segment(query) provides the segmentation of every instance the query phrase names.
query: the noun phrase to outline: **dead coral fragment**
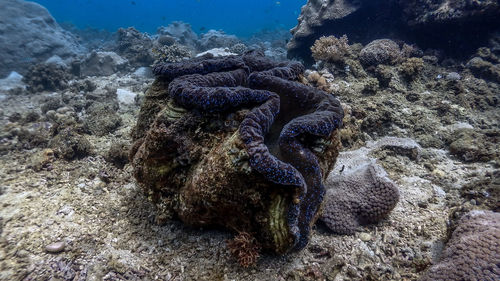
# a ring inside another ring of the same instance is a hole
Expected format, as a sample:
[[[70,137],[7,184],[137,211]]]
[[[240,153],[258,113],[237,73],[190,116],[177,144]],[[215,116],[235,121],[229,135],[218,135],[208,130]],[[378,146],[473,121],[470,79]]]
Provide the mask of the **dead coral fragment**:
[[[317,40],[311,48],[312,56],[316,61],[337,62],[343,62],[345,58],[351,54],[351,49],[348,43],[348,39],[346,35],[341,36],[343,37],[338,38],[334,36],[329,36],[327,37],[323,36]]]
[[[230,252],[238,261],[241,266],[245,268],[255,265],[260,255],[261,248],[254,236],[253,236],[246,232],[241,232],[236,236],[232,239],[227,242],[228,247]]]

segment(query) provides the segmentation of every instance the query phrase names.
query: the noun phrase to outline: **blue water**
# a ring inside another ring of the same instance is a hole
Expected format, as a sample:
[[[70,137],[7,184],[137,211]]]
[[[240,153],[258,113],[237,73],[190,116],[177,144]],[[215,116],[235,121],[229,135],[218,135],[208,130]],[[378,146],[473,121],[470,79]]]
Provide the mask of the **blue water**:
[[[235,1],[221,0],[36,0],[48,9],[58,22],[69,22],[80,28],[89,27],[108,30],[114,32],[119,28],[132,26],[143,32],[155,33],[158,26],[165,26],[174,21],[183,21],[191,24],[195,32],[203,33],[210,29],[221,29],[230,34],[234,34],[241,37],[247,37],[260,30],[289,29],[296,25],[301,6],[305,4],[307,0],[284,0],[280,1],[260,0]]]

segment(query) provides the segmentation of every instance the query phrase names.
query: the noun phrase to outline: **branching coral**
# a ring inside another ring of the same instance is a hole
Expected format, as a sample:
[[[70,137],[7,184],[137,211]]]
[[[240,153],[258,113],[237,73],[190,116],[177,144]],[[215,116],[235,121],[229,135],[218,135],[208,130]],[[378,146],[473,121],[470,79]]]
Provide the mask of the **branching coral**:
[[[175,214],[188,224],[197,225],[221,225],[238,232],[255,233],[255,237],[264,248],[280,253],[302,248],[307,244],[311,227],[315,220],[324,195],[323,176],[332,166],[338,151],[339,140],[335,130],[341,125],[343,111],[338,100],[325,92],[296,82],[305,68],[298,62],[275,62],[254,51],[240,56],[214,58],[209,56],[193,59],[184,63],[160,64],[153,68],[158,77],[149,94],[152,102],[161,103],[154,121],[150,117],[149,125],[138,124],[141,128],[149,127],[144,137],[139,139],[132,150],[132,161],[138,181],[159,205],[167,217]],[[146,104],[145,114],[150,114],[150,106]]]
[[[345,57],[349,56],[351,52],[351,49],[348,43],[348,39],[346,35],[341,36],[343,37],[338,38],[334,36],[329,36],[327,37],[323,36],[316,40],[314,44],[311,48],[313,58],[317,61],[322,60],[320,61],[335,62],[340,62],[344,61]]]

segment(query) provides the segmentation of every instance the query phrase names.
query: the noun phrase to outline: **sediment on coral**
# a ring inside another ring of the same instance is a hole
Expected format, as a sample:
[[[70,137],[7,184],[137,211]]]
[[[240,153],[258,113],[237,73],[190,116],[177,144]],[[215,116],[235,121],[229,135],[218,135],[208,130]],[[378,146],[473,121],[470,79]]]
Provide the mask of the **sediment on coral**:
[[[311,227],[316,220],[324,193],[323,181],[327,172],[333,165],[338,152],[339,140],[337,132],[343,116],[343,111],[338,100],[330,94],[297,82],[304,69],[299,62],[274,62],[258,52],[252,51],[240,56],[214,58],[208,55],[185,62],[156,65],[153,70],[158,77],[147,94],[136,129],[136,142],[131,151],[131,159],[137,180],[159,209],[159,216],[167,219],[174,216],[191,225],[220,225],[239,233],[252,233],[263,249],[281,253],[303,248],[308,242]],[[228,211],[233,215],[227,218]]]

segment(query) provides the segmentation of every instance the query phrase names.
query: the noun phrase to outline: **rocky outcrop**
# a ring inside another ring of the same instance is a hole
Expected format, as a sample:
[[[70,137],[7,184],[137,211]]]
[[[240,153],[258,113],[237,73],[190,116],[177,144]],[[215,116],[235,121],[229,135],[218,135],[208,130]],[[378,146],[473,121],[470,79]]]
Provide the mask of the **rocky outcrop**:
[[[19,0],[2,0],[2,7],[0,10],[0,51],[0,77],[8,75],[11,71],[15,71],[25,75],[29,66],[44,61],[53,55],[57,55],[64,59],[80,54],[83,50],[74,36],[60,27],[55,20],[45,8],[36,3]]]
[[[293,37],[288,45],[289,56],[303,58],[307,63],[312,63],[309,49],[319,37],[332,35],[339,36],[346,34],[350,41],[365,44],[373,40],[383,38],[398,39],[415,42],[421,47],[442,49],[453,55],[464,55],[469,54],[482,44],[487,42],[489,34],[500,26],[500,5],[497,1],[489,0],[485,1],[447,0],[430,1],[426,0],[401,1],[397,0],[326,0],[322,1],[310,0],[303,8],[296,27],[291,30]]]

